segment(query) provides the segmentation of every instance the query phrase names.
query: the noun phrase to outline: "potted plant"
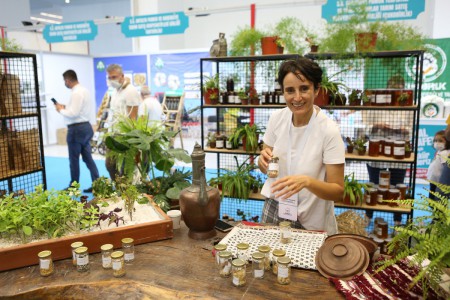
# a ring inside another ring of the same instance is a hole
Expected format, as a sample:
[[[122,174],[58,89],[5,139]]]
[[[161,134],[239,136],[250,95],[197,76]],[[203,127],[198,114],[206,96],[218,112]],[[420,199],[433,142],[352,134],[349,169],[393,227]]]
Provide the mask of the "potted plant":
[[[258,145],[259,135],[264,133],[263,128],[255,124],[249,125],[251,124],[239,125],[230,136],[229,139],[236,149],[242,139],[243,147],[246,152],[254,152],[258,149]]]
[[[398,91],[399,95],[396,99],[396,103],[397,102],[399,106],[411,106],[413,102],[412,91]],[[396,92],[397,94],[397,91]]]
[[[212,104],[211,101],[211,95],[213,94],[217,95],[217,99],[218,99],[219,93],[219,75],[217,72],[215,75],[211,76],[204,76],[205,80],[204,84],[203,85],[203,94],[205,102],[205,104],[209,105]]]
[[[344,106],[346,103],[347,98],[346,98],[345,94],[338,92],[336,94],[332,95],[330,95],[330,100],[332,105],[339,106]]]
[[[242,87],[238,92],[238,97],[241,101],[242,105],[248,105],[249,97],[248,95]]]
[[[260,103],[259,95],[258,94],[255,88],[250,88],[249,90],[248,97],[249,95],[250,104],[255,105],[259,105]]]
[[[410,285],[411,289],[419,283],[425,300],[430,286],[435,292],[439,293],[443,290],[439,287],[446,268],[450,267],[450,209],[449,204],[450,185],[436,183],[438,191],[433,193],[437,200],[432,200],[422,194],[421,199],[398,200],[392,200],[401,205],[410,207],[427,212],[422,216],[416,217],[404,226],[397,226],[393,228],[397,233],[387,245],[388,253],[394,256],[390,259],[381,262],[381,265],[377,271],[381,271],[392,265],[404,260],[408,258],[410,267],[417,268],[417,274]],[[449,295],[442,294],[443,299]],[[412,237],[413,241],[409,242]]]
[[[350,107],[351,106],[360,106],[362,98],[361,97],[362,91],[358,89],[352,89],[351,92],[348,97]]]
[[[269,30],[273,35],[278,37],[278,44],[283,47],[289,53],[293,53],[301,55],[305,53],[308,45],[305,40],[307,35],[305,26],[302,24],[301,20],[295,17],[283,17],[275,24],[273,28]]]
[[[346,137],[347,145],[347,153],[352,154],[355,146],[355,140],[350,138],[351,137]]]
[[[245,56],[252,55],[255,53],[260,53],[261,47],[261,39],[264,35],[262,32],[254,28],[249,28],[251,27],[247,26],[239,29],[232,35],[232,39],[230,45],[230,56]]]
[[[364,137],[360,137],[355,140],[355,148],[360,156],[365,155],[367,146],[366,145],[367,141]]]
[[[347,70],[343,70],[331,76],[326,75],[328,74],[323,74],[321,84],[320,84],[318,96],[315,99],[314,104],[320,106],[324,106],[329,105],[332,99],[335,99],[337,94],[339,93],[340,89],[347,90],[348,88],[343,82],[331,79]]]
[[[210,99],[210,103],[213,105],[215,105],[219,104],[219,96],[218,91],[217,93],[214,89],[210,95],[209,94]]]
[[[207,145],[211,148],[216,148],[216,137],[215,133],[211,132],[209,132],[207,136]]]
[[[351,205],[355,205],[359,203],[361,204],[364,198],[363,189],[366,189],[366,185],[357,181],[354,177],[354,173],[350,173],[352,174],[346,175],[344,177],[344,190],[343,203],[346,204]]]

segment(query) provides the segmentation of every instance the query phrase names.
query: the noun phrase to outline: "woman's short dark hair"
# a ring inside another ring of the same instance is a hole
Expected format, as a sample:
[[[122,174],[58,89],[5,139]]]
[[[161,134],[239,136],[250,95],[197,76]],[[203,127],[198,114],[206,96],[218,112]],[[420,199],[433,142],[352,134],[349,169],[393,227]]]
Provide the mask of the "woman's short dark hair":
[[[288,73],[293,73],[298,77],[300,74],[313,83],[315,89],[318,89],[320,84],[322,80],[322,74],[323,72],[320,66],[314,61],[308,58],[304,57],[299,58],[294,60],[287,60],[282,63],[279,69],[278,74],[278,82],[283,90],[283,81],[285,77]]]

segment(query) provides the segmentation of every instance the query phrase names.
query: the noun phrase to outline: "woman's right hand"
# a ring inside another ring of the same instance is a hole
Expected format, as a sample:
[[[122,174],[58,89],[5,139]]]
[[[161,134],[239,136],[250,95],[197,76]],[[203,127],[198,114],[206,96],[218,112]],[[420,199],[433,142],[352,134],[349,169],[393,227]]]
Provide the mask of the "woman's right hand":
[[[270,147],[265,147],[262,151],[261,149],[260,155],[258,161],[258,165],[262,173],[266,174],[267,172],[268,164],[273,155],[272,150]]]

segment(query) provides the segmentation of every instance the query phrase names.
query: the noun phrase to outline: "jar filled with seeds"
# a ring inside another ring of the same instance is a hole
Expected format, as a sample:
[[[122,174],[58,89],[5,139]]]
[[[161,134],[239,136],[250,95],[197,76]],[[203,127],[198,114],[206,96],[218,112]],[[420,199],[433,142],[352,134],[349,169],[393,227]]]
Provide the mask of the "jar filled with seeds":
[[[283,244],[287,244],[291,242],[291,235],[292,237],[291,228],[291,222],[287,221],[282,221],[284,222],[280,222],[279,226],[280,230],[280,242]]]
[[[284,256],[277,259],[278,272],[277,275],[277,281],[279,284],[286,285],[290,283],[290,278],[291,270],[290,266],[291,260],[289,257]]]
[[[237,257],[242,260],[247,264],[249,259],[249,252],[248,254],[249,248],[249,244],[247,243],[240,243],[238,244],[237,245]]]
[[[134,261],[135,256],[134,253],[134,240],[131,238],[124,238],[120,241],[122,241],[122,247],[124,254],[124,259],[126,263],[128,263]]]
[[[71,245],[72,253],[72,261],[74,266],[78,265],[77,264],[77,260],[75,250],[78,248],[83,246],[83,242],[79,241],[75,242],[74,241]]]
[[[83,246],[76,249],[75,251],[77,259],[77,271],[81,272],[85,272],[89,271],[90,268],[89,263],[89,257],[88,248]]]
[[[282,249],[274,249],[272,252],[272,270],[273,274],[277,275],[278,269],[278,267],[277,262],[278,258],[283,257],[286,255],[286,251]]]
[[[221,251],[225,251],[227,249],[227,245],[225,244],[216,244],[214,247],[214,254],[216,259],[216,263],[218,267],[220,267],[220,263],[219,254]]]
[[[258,247],[258,251],[264,254],[264,262],[265,270],[270,270],[270,265],[271,261],[270,256],[270,252],[271,248],[269,246],[265,245],[262,245]]]
[[[113,250],[113,245],[111,244],[105,244],[101,246],[102,262],[102,267],[105,269],[111,269],[112,267],[112,263],[111,254]]]
[[[277,157],[272,157],[269,161],[268,165],[267,176],[270,178],[276,178],[278,177],[279,169],[279,158]]]
[[[232,281],[233,285],[238,287],[246,284],[246,262],[240,259],[234,259],[232,262]]]
[[[265,259],[265,255],[263,253],[259,252],[256,252],[252,254],[252,261],[253,277],[261,279],[264,278],[265,267],[264,263]]]
[[[231,274],[231,269],[232,253],[229,251],[222,251],[217,254],[219,255],[216,254],[219,259],[219,275],[222,277],[229,277]]]
[[[52,254],[50,250],[46,250],[38,253],[39,260],[40,274],[42,276],[47,277],[45,276],[50,276],[54,271],[54,267],[51,255]]]
[[[121,277],[125,275],[125,269],[124,252],[120,251],[114,251],[116,252],[112,252],[111,256],[112,262],[113,276],[116,277]]]

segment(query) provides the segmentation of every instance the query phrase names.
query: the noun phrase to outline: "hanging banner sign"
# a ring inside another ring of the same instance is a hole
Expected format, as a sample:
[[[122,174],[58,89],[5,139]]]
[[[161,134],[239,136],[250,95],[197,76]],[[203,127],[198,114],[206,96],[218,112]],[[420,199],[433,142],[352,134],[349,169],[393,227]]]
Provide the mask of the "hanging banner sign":
[[[178,34],[183,33],[189,26],[189,18],[182,12],[169,13],[128,17],[125,18],[121,25],[122,33],[127,37],[135,37],[144,36],[161,35]]]
[[[85,41],[94,40],[98,32],[98,28],[96,24],[92,21],[85,21],[81,22],[66,23],[46,25],[43,31],[43,36],[47,43],[72,42],[81,41]]]
[[[368,19],[372,21],[384,21],[405,20],[416,19],[420,13],[424,12],[425,6],[425,0],[367,0]],[[351,5],[356,2],[353,0],[328,0],[327,3],[322,6],[322,18],[326,19],[328,23],[333,23],[346,22],[352,15]]]

